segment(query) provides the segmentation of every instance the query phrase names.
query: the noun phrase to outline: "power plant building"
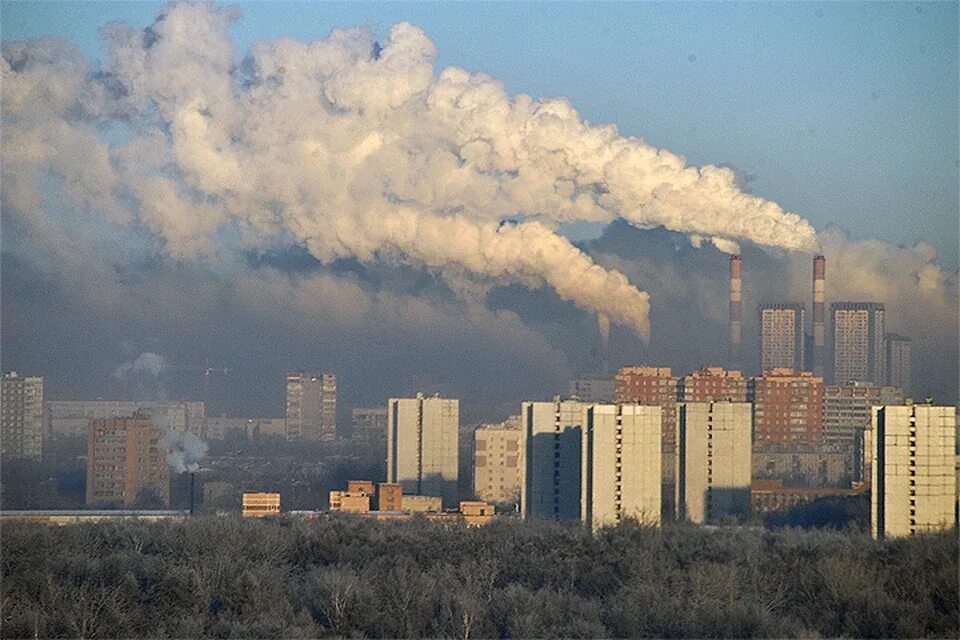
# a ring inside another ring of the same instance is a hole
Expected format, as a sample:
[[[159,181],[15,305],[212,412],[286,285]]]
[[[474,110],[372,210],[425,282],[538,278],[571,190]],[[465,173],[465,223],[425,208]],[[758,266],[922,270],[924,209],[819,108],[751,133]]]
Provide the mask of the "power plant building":
[[[336,411],[336,398],[337,394],[336,375],[329,373],[318,374],[299,372],[287,374],[286,381],[286,438],[291,441],[303,439],[319,441],[335,441],[337,436]]]
[[[586,408],[586,429],[583,437],[581,520],[595,530],[601,527],[616,525],[628,517],[649,525],[658,525],[661,520],[661,463],[661,411],[655,406],[596,404]]]
[[[0,385],[0,449],[4,458],[22,458],[34,460],[41,460],[45,428],[44,423],[44,378],[39,376],[20,376],[17,371],[3,374]]]
[[[458,477],[459,400],[425,396],[419,392],[415,398],[407,399],[391,398],[388,403],[387,448],[387,482],[402,484],[404,494],[434,496],[442,498],[445,507],[455,507],[458,501],[457,483]]]
[[[676,516],[694,523],[704,523],[728,516],[743,521],[749,516],[752,463],[752,417],[750,404],[739,402],[683,402],[678,407]]]
[[[475,439],[474,468],[474,495],[479,499],[491,504],[518,504],[520,497],[521,468],[523,460],[521,447],[522,443],[522,431],[519,417],[503,423],[484,425],[476,429],[474,433]]]
[[[140,500],[148,500],[151,492],[165,507],[170,504],[169,468],[166,449],[163,439],[165,430],[149,419],[139,416],[120,418],[96,419],[89,422],[88,429],[86,504],[91,505],[108,504],[130,506]]]
[[[876,408],[873,418],[873,435],[870,446],[872,463],[871,528],[874,538],[898,537],[948,529],[955,525],[957,489],[955,473],[956,437],[956,411],[954,407],[922,405],[888,406]]]
[[[911,392],[911,342],[910,338],[896,334],[886,334],[885,339],[886,365],[886,384],[892,387],[900,388],[904,394],[909,396]]]
[[[845,385],[855,382],[868,382],[879,386],[886,383],[886,361],[884,335],[884,307],[883,303],[865,302],[840,302],[831,304],[833,359],[833,384]]]
[[[761,372],[779,368],[786,368],[801,371],[806,370],[804,355],[804,325],[805,308],[802,303],[765,303],[760,305],[759,314],[761,337]]]
[[[797,372],[790,369],[774,369],[761,376],[752,378],[748,387],[748,400],[754,404],[754,444],[788,446],[799,444],[817,446],[823,442],[823,407],[824,387],[823,380],[809,372]]]

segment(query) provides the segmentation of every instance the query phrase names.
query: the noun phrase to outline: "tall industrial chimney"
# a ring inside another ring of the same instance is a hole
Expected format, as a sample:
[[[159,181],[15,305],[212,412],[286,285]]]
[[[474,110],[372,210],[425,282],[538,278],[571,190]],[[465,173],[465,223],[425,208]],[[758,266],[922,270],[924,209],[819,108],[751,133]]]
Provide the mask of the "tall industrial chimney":
[[[729,367],[736,370],[740,369],[740,353],[742,326],[742,311],[741,307],[742,295],[742,261],[740,255],[732,255],[729,262],[730,284],[729,318],[730,330],[730,344]]]
[[[816,255],[813,262],[813,336],[812,369],[815,376],[824,377],[825,367],[825,257],[821,255]]]

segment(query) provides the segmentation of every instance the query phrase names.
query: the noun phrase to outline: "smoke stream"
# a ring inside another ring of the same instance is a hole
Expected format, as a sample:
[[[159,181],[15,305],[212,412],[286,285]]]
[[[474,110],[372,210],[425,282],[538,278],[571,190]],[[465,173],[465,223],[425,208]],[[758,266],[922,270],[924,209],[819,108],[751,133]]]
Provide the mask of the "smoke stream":
[[[720,166],[688,167],[682,157],[619,134],[614,126],[588,126],[566,100],[509,96],[497,80],[450,66],[434,76],[435,47],[420,29],[405,22],[395,25],[381,48],[366,29],[335,30],[326,38],[308,44],[286,40],[257,43],[238,67],[228,31],[238,12],[206,4],[170,4],[145,31],[113,23],[101,31],[112,51],[104,72],[95,72],[74,47],[54,38],[3,46],[3,197],[30,232],[62,235],[62,246],[70,244],[61,222],[35,204],[44,201],[43,174],[59,177],[59,196],[69,209],[120,225],[147,229],[163,242],[165,253],[178,260],[224,261],[239,251],[263,251],[292,243],[304,246],[323,264],[340,258],[415,264],[447,277],[452,265],[461,277],[482,283],[553,287],[563,300],[632,328],[645,340],[649,334],[649,298],[617,270],[602,267],[554,231],[561,222],[626,220],[637,226],[657,226],[709,238],[718,247],[733,251],[741,240],[788,250],[810,250],[816,245],[814,230],[803,219],[738,188],[733,171]],[[111,127],[121,135],[102,136]]]

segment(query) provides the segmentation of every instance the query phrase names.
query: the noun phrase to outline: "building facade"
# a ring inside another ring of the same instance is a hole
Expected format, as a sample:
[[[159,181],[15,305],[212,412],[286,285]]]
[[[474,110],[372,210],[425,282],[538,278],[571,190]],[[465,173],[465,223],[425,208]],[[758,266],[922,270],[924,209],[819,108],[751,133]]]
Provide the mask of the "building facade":
[[[739,371],[725,369],[717,367],[707,367],[696,371],[683,377],[679,380],[679,400],[683,402],[712,402],[717,401],[746,402],[748,381]]]
[[[750,515],[750,492],[752,465],[752,411],[749,402],[683,402],[678,408],[676,507],[676,518],[696,523],[703,523],[729,516],[744,522]]]
[[[563,520],[578,520],[581,516],[582,441],[585,424],[587,402],[555,400],[551,402],[524,402],[521,407],[522,431],[522,449],[524,453],[524,463],[521,469],[521,510],[524,518],[539,518]]]
[[[584,402],[601,403],[613,403],[615,395],[614,375],[593,375],[583,377],[569,381],[569,396]]]
[[[655,406],[595,404],[585,408],[586,420],[582,446],[581,520],[595,530],[604,526],[614,526],[626,518],[632,518],[646,525],[658,525],[661,521],[661,462],[661,426],[662,412]]]
[[[87,435],[88,423],[92,420],[127,417],[139,412],[150,417],[158,424],[165,428],[193,433],[199,437],[208,437],[206,426],[205,403],[201,401],[138,401],[116,400],[67,400],[46,402],[45,417],[49,433],[57,435]]]
[[[806,370],[805,361],[804,328],[805,304],[793,302],[791,303],[762,303],[759,308],[761,343],[761,356],[760,371],[764,372],[778,368],[786,368],[801,371]]]
[[[838,445],[846,447],[852,447],[858,436],[859,431],[870,428],[873,406],[888,404],[903,404],[903,395],[900,389],[893,387],[880,387],[867,384],[855,383],[847,386],[827,385],[824,389],[823,410],[824,442],[829,445]]]
[[[911,392],[911,342],[910,338],[896,334],[886,334],[885,339],[886,365],[886,385],[902,389],[904,395],[909,396]]]
[[[754,405],[754,443],[761,445],[775,444],[785,446],[800,444],[816,446],[823,442],[823,405],[824,387],[823,380],[809,372],[798,372],[788,369],[772,369],[761,376],[752,378],[748,386],[748,399]]]
[[[955,465],[956,445],[956,408],[947,406],[913,405],[897,406],[890,405],[877,408],[874,413],[871,449],[872,466],[871,527],[874,538],[897,537],[948,529],[955,525],[956,491]]]
[[[401,484],[405,494],[421,495],[441,497],[445,506],[450,507],[456,506],[458,499],[457,485],[458,481],[459,401],[455,399],[445,399],[438,396],[428,397],[419,392],[415,398],[401,399],[393,398],[388,401],[387,440],[387,482]]]
[[[151,420],[141,416],[130,417],[98,419],[90,420],[88,427],[87,476],[86,501],[88,505],[108,504],[129,506],[142,499],[146,499],[148,490],[165,505],[169,507],[170,493],[167,453],[163,438],[165,430]]]
[[[388,411],[386,407],[373,407],[369,408],[353,408],[351,414],[351,436],[355,439],[371,443],[383,443],[386,439]]]
[[[3,374],[0,380],[0,453],[5,458],[20,458],[41,460],[45,433],[44,416],[44,379],[39,376],[22,376],[16,371]]]
[[[336,411],[336,397],[337,393],[336,376],[330,373],[322,373],[318,374],[301,372],[287,374],[286,381],[286,439],[293,441],[302,439],[324,441],[334,441],[337,436]]]
[[[866,382],[880,386],[886,383],[886,364],[884,334],[884,307],[883,303],[865,302],[838,302],[830,305],[832,324],[831,342],[833,349],[833,384],[845,385],[855,382]]]
[[[478,499],[495,504],[518,504],[520,497],[520,484],[522,460],[522,431],[519,417],[515,420],[509,420],[503,423],[484,425],[476,429],[474,436],[475,447],[474,456],[474,494]]]

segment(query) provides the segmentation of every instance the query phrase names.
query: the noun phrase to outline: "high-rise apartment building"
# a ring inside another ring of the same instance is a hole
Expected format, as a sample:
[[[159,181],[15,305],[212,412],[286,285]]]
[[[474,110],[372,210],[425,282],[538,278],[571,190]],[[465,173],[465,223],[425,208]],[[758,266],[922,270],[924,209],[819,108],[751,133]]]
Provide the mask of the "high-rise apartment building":
[[[882,387],[861,383],[855,383],[847,386],[828,385],[824,387],[823,408],[824,442],[829,445],[840,445],[851,448],[857,439],[859,431],[870,428],[872,412],[871,408],[878,405],[891,404],[900,405],[903,401],[903,395],[897,387]]]
[[[626,518],[632,518],[649,525],[657,525],[661,522],[662,495],[661,411],[655,406],[596,404],[586,407],[586,423],[582,444],[581,520],[593,529],[616,525]]]
[[[90,505],[108,504],[129,506],[141,499],[146,499],[146,491],[151,491],[165,506],[169,506],[169,468],[166,449],[163,442],[164,429],[142,416],[101,419],[91,420],[88,427],[87,479],[86,502]]]
[[[764,303],[760,305],[759,312],[761,335],[761,372],[779,368],[786,368],[802,371],[806,369],[805,364],[804,324],[805,308],[803,303],[791,302],[793,303]]]
[[[832,333],[830,338],[833,349],[833,384],[846,385],[852,382],[867,382],[878,385],[886,384],[886,362],[884,337],[884,307],[883,303],[865,302],[838,302],[831,304]]]
[[[679,400],[683,402],[706,402],[717,401],[746,402],[747,398],[747,379],[743,377],[740,371],[732,371],[717,367],[705,367],[679,379]]]
[[[386,441],[388,411],[386,407],[374,407],[372,408],[353,408],[352,413],[351,436],[355,439],[373,443],[378,442],[382,443]]]
[[[613,403],[615,394],[614,375],[591,375],[569,381],[569,394],[571,398],[575,398],[584,402],[603,403]]]
[[[43,377],[37,376],[22,377],[16,370],[2,375],[0,387],[0,449],[4,458],[22,458],[38,460],[42,457],[44,434],[44,402]]]
[[[522,429],[522,449],[524,453],[524,463],[521,469],[521,508],[524,518],[542,518],[564,520],[575,520],[581,517],[582,440],[585,427],[587,402],[555,400],[551,402],[524,402],[521,409]]]
[[[773,444],[783,446],[802,444],[809,446],[817,446],[823,442],[823,407],[824,385],[822,379],[814,376],[811,372],[798,372],[788,369],[774,369],[761,376],[752,378],[748,386],[748,400],[754,404],[754,444],[761,445]]]
[[[885,338],[886,370],[886,384],[892,387],[900,388],[905,395],[909,396],[911,392],[910,384],[911,380],[911,342],[910,338],[896,334],[886,334]]]
[[[199,437],[207,437],[205,406],[204,401],[175,401],[77,400],[46,401],[46,421],[48,433],[59,435],[86,435],[89,421],[99,419],[127,417],[139,412],[149,417],[162,428],[193,433]]]
[[[676,417],[676,405],[678,397],[679,377],[672,375],[671,368],[638,366],[621,368],[615,376],[615,402],[658,406],[662,408],[662,432],[664,446],[672,452],[675,435]]]
[[[418,393],[414,399],[393,399],[388,400],[387,441],[387,482],[402,484],[404,494],[434,496],[442,498],[445,507],[456,506],[458,498],[457,486],[458,476],[459,400],[431,397]]]
[[[678,407],[676,510],[677,519],[686,519],[695,523],[714,521],[725,516],[744,520],[749,516],[752,463],[752,425],[751,404],[741,402],[683,402]]]
[[[895,406],[890,405],[877,408],[874,414],[871,453],[872,462],[871,527],[874,538],[898,537],[950,528],[955,525],[956,491],[955,463],[956,447],[956,411],[954,407],[922,405]]]
[[[316,374],[300,372],[287,374],[286,381],[286,400],[287,440],[303,439],[325,441],[333,441],[337,438],[336,417],[336,375],[328,373]]]
[[[474,493],[477,498],[486,502],[496,504],[518,503],[520,498],[520,484],[522,461],[522,434],[520,418],[517,416],[502,423],[483,425],[474,432],[475,447],[474,462]]]

